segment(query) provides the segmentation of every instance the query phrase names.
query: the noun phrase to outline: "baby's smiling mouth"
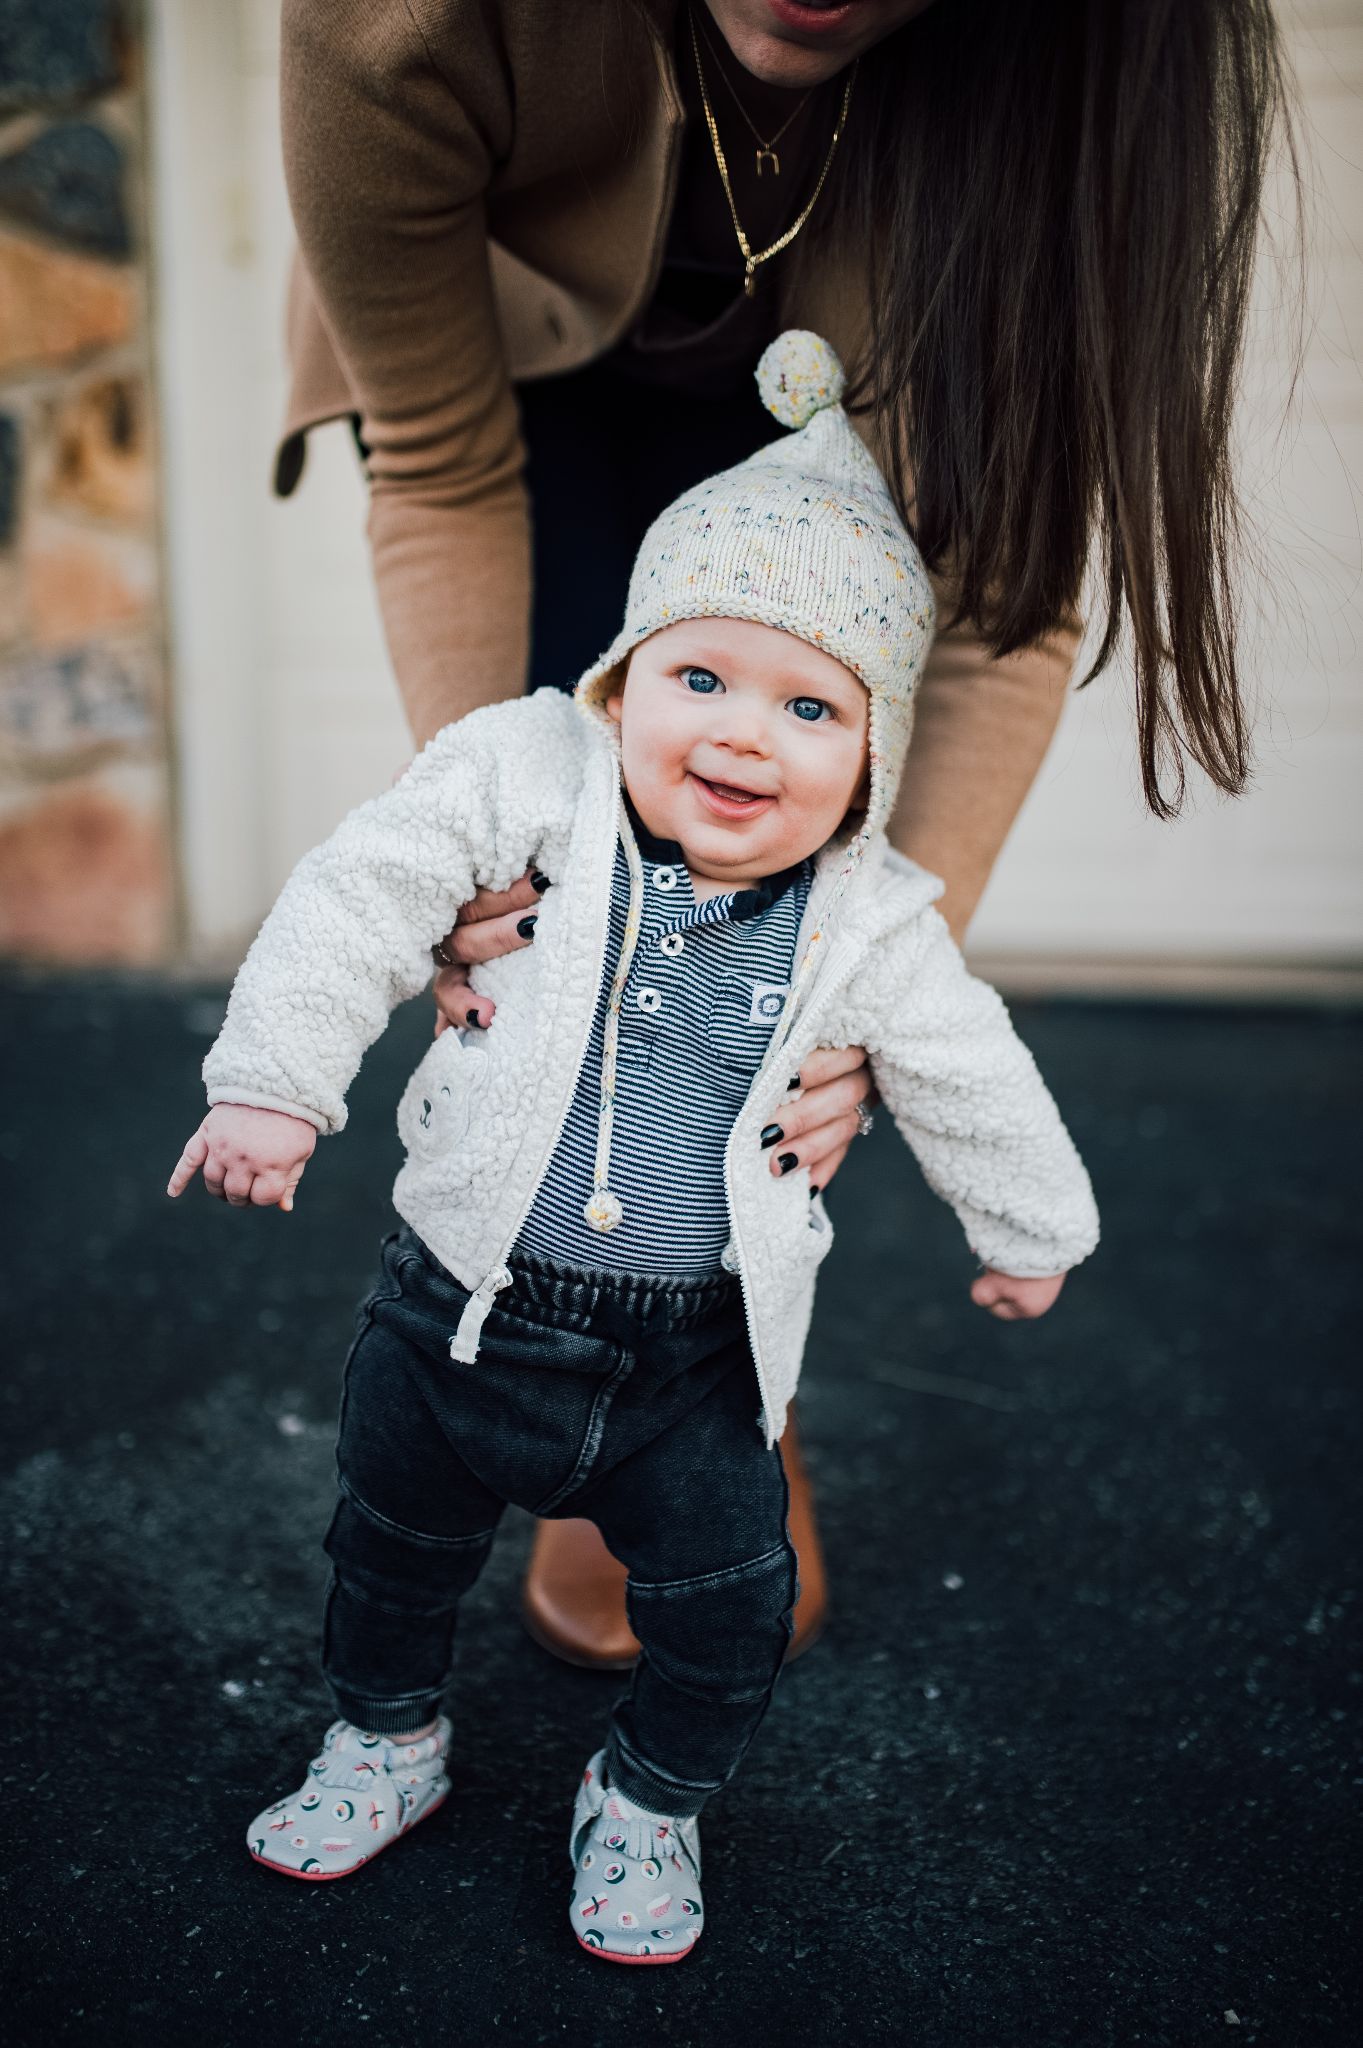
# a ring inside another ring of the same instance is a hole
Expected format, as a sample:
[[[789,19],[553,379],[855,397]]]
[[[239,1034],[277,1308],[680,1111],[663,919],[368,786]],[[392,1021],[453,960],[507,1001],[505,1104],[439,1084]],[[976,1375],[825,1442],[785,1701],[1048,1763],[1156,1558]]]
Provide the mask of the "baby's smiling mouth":
[[[689,771],[690,778],[706,808],[722,816],[733,818],[751,816],[765,809],[776,801],[774,793],[757,791],[705,777],[694,771]]]

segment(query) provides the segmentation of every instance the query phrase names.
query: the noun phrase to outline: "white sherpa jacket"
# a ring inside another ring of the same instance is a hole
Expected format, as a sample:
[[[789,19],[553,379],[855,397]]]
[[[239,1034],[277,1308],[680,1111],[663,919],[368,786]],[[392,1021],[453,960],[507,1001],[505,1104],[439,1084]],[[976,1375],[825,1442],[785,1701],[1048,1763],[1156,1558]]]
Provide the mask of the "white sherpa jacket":
[[[438,735],[391,790],[359,807],[295,869],[239,972],[222,1032],[203,1065],[209,1099],[286,1110],[329,1134],[344,1127],[346,1090],[393,1008],[430,981],[430,949],[479,886],[501,891],[534,866],[549,877],[533,945],[476,969],[474,981],[498,1006],[487,1032],[440,1035],[425,1054],[402,1097],[397,1122],[408,1155],[394,1187],[394,1206],[472,1297],[450,1350],[471,1363],[487,1308],[510,1277],[505,1264],[556,1144],[584,1057],[603,971],[615,840],[624,820],[617,752],[608,734],[565,694],[547,690],[474,713]],[[995,992],[970,976],[934,905],[941,882],[889,850],[879,833],[851,873],[836,847],[819,856],[804,932],[835,911],[733,1127],[724,1161],[733,1238],[725,1259],[741,1277],[768,1443],[779,1438],[799,1374],[818,1266],[832,1242],[831,1226],[803,1171],[776,1179],[757,1140],[777,1117],[787,1075],[817,1046],[865,1045],[883,1098],[933,1188],[952,1205],[979,1260],[1014,1276],[1054,1275],[1079,1263],[1097,1244],[1097,1217],[1088,1178],[1050,1097]]]

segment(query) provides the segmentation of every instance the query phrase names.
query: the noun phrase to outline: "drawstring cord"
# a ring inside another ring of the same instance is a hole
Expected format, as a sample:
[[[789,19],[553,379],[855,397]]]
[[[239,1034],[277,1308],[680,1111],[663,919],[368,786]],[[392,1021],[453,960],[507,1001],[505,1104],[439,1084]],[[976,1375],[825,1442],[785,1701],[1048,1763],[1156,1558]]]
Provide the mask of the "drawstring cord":
[[[603,1235],[614,1231],[624,1218],[623,1204],[608,1186],[615,1100],[621,1008],[642,922],[643,874],[640,854],[627,818],[622,818],[620,832],[629,871],[629,903],[621,948],[608,999],[603,1048],[597,1140],[593,1172],[593,1190],[582,1211],[589,1228]]]
[[[494,1268],[469,1298],[456,1331],[449,1344],[449,1355],[454,1362],[470,1364],[475,1363],[482,1329],[497,1294],[512,1284],[513,1276],[505,1265]]]

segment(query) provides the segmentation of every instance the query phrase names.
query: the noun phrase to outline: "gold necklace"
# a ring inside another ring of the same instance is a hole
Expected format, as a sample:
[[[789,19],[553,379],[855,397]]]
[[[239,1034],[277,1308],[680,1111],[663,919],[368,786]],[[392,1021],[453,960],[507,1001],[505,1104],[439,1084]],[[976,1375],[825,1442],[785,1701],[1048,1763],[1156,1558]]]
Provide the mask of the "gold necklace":
[[[708,49],[730,96],[758,145],[755,155],[756,176],[761,179],[764,162],[769,162],[775,177],[780,177],[780,161],[775,146],[807,106],[814,88],[805,94],[777,131],[769,138],[763,137],[744,104],[707,32],[702,31]]]
[[[845,126],[857,67],[855,60],[845,83],[837,123],[813,194],[790,228],[765,250],[755,251],[751,248],[738,215],[728,168],[705,81],[694,11],[689,16],[693,49],[706,124],[729,207],[737,241],[745,262],[744,290],[747,295],[754,293],[756,269],[790,245],[807,222],[820,196]]]

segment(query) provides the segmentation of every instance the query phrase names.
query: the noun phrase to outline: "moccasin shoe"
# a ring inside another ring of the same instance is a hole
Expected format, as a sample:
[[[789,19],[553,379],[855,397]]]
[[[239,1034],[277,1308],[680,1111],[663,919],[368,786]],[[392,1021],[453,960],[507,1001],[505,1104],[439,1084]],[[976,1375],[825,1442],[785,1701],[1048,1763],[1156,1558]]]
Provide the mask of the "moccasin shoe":
[[[645,1813],[605,1784],[603,1750],[588,1763],[577,1794],[569,1846],[575,1875],[569,1918],[580,1946],[605,1960],[646,1966],[680,1961],[690,1954],[703,1929],[698,1819],[676,1819]]]
[[[247,1839],[252,1856],[258,1861],[289,1876],[314,1881],[348,1876],[441,1806],[451,1787],[445,1765],[451,1730],[449,1720],[441,1716],[432,1735],[405,1745],[338,1720],[330,1727],[300,1791],[269,1806],[251,1822]]]

